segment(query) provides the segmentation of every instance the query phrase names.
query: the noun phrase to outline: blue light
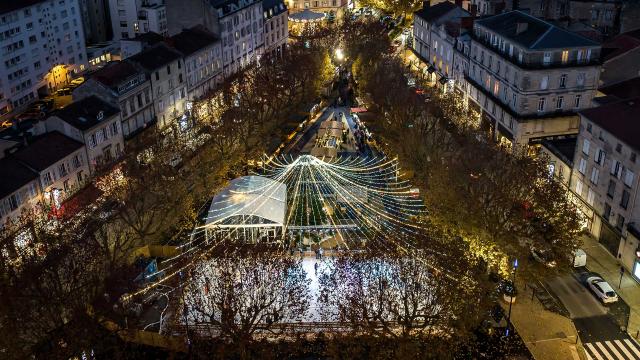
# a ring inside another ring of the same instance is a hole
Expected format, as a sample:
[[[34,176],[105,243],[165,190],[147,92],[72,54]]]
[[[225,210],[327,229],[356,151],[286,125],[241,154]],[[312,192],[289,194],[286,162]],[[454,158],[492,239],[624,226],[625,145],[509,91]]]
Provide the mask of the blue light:
[[[518,261],[516,258],[513,263],[513,267],[516,268],[518,267]]]

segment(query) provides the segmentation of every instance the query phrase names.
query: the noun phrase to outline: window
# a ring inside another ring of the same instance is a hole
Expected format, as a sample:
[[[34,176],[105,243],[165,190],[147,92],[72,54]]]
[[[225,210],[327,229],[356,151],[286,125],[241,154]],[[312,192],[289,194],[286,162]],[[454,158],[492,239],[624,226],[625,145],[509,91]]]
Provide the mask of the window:
[[[594,168],[593,166],[591,175],[590,180],[593,184],[597,184],[598,183],[599,173],[599,168],[598,170],[595,166]]]
[[[547,75],[543,77],[542,78],[540,84],[540,89],[543,90],[547,89],[548,88],[548,84],[549,76]]]
[[[556,104],[556,109],[560,110],[561,109],[563,108],[563,96],[559,96],[557,99]]]
[[[630,161],[634,163],[636,162],[636,153],[631,153],[630,156]]]
[[[623,209],[627,209],[629,201],[630,195],[630,194],[627,190],[623,190],[620,205]]]
[[[595,197],[595,194],[591,188],[588,189],[587,199],[587,203],[592,206],[593,206]]]
[[[96,135],[95,133],[91,135],[89,141],[90,148],[93,148],[97,146],[97,142]]]
[[[155,75],[156,81],[159,81],[159,72],[157,71],[156,70]]]
[[[612,163],[611,174],[614,176],[620,178],[621,168],[621,163],[617,160],[616,160]]]
[[[594,159],[597,164],[602,165],[604,162],[605,157],[605,153],[604,150],[599,148],[596,152],[595,157]]]
[[[576,81],[577,86],[582,87],[580,86],[584,86],[585,82],[586,75],[583,71],[582,73],[578,73]]]
[[[611,214],[611,206],[607,203],[605,203],[604,208],[603,218],[609,221]]]
[[[563,64],[566,64],[568,61],[569,54],[568,50],[564,50],[563,52],[562,50],[562,58],[561,60]]]
[[[618,230],[622,230],[625,222],[625,219],[623,215],[619,214],[618,214],[617,218],[616,227]]]
[[[119,131],[118,128],[118,124],[117,122],[113,122],[111,125],[111,131],[113,135],[117,135]]]
[[[171,73],[171,68],[169,64],[167,67],[167,74],[170,75]]]
[[[76,169],[80,167],[81,165],[80,159],[78,155],[75,155],[72,162],[73,162],[74,169]]]
[[[515,93],[513,93],[512,98],[513,107],[515,108],[516,107],[517,99],[517,94]]]
[[[578,169],[580,173],[584,175],[586,170],[586,160],[582,158],[580,160],[579,167]]]
[[[564,74],[562,76],[561,74],[559,85],[560,88],[565,88],[566,86],[566,82],[567,76],[568,75]]]
[[[577,195],[582,196],[583,185],[582,181],[578,180],[577,179],[576,186],[576,194],[579,194]]]
[[[624,180],[625,185],[629,187],[632,187],[635,175],[634,172],[628,169],[625,169],[625,173]]]
[[[545,52],[543,56],[543,64],[545,65],[549,65],[551,62],[551,53],[549,52]]]
[[[588,139],[584,139],[582,148],[582,152],[586,155],[588,156],[589,155],[590,145],[590,141]]]
[[[614,199],[613,198],[615,194],[616,183],[615,180],[611,179],[610,179],[607,191],[607,196],[612,199]]]
[[[138,107],[142,107],[143,106],[142,99],[142,93],[138,93],[136,97],[137,97]]]
[[[83,180],[83,172],[81,169],[77,174],[77,176],[78,182],[82,182]]]
[[[43,177],[43,181],[44,187],[50,186],[49,185],[53,182],[51,176],[51,175],[49,172],[45,172],[47,173],[44,173],[42,179]]]
[[[545,98],[540,98],[538,104],[538,111],[540,112],[544,111],[545,105]]]
[[[623,146],[619,143],[617,143],[616,148],[615,147],[616,152],[621,153],[622,147]]]
[[[581,95],[577,94],[579,95],[575,95],[574,103],[574,107],[577,108],[581,107],[580,106]],[[587,131],[591,132],[590,130],[591,124],[589,124],[588,127],[589,130]]]

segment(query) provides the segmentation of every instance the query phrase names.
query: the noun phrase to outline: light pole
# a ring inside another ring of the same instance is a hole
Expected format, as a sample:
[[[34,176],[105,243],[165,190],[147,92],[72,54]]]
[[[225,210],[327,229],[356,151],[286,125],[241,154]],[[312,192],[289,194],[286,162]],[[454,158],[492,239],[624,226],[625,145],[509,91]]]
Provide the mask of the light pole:
[[[510,299],[509,304],[509,308],[508,312],[507,323],[506,336],[510,336],[509,335],[511,324],[510,318],[511,314],[512,306],[514,299],[516,290],[515,279],[516,274],[518,266],[518,261],[516,258],[513,263],[512,278],[512,282],[513,290],[511,296],[508,298]]]

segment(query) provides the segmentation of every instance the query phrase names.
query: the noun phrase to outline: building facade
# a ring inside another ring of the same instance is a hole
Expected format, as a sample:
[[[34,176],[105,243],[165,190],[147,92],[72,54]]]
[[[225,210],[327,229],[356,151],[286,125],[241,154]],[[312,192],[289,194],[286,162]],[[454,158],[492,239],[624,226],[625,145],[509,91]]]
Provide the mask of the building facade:
[[[163,43],[157,45],[127,59],[127,61],[139,67],[150,80],[152,93],[153,93],[152,99],[156,117],[158,122],[158,128],[161,130],[176,129],[179,125],[178,121],[184,121],[183,116],[185,116],[187,99],[187,86],[185,68],[182,58],[182,54]]]
[[[283,0],[263,0],[262,3],[263,7],[264,27],[264,54],[273,58],[281,57],[286,48],[286,44],[288,39],[288,10]]]
[[[120,110],[95,96],[89,96],[73,103],[60,110],[54,112],[46,121],[47,132],[57,131],[85,145],[86,157],[88,161],[91,176],[101,167],[109,164],[122,156],[124,149],[124,139],[121,127]]]
[[[38,173],[33,171],[13,157],[0,158],[0,168],[3,169],[3,175],[0,179],[0,231],[8,221],[17,221],[22,214],[37,207],[40,197],[40,190]]]
[[[639,228],[640,216],[640,197],[637,191],[639,186],[640,160],[636,158],[640,152],[640,129],[637,123],[637,117],[640,110],[640,98],[633,98],[608,104],[580,112],[581,122],[575,156],[571,189],[587,203],[589,208],[584,211],[588,218],[590,232],[629,270],[635,269],[637,260],[636,251],[638,247],[637,237],[628,236]]]
[[[94,95],[120,109],[122,135],[127,139],[131,138],[156,122],[156,118],[151,83],[147,74],[133,64],[121,60],[121,62],[111,62],[96,72],[81,85],[73,91],[73,97],[75,101]]]
[[[31,102],[68,83],[74,74],[84,70],[87,64],[84,32],[78,0],[44,0],[27,2],[13,1],[4,1],[0,7],[0,44],[2,56],[0,90],[0,116],[7,115],[13,111],[21,109]]]
[[[133,38],[140,34],[152,31],[164,35],[168,35],[167,18],[167,12],[164,0],[108,0],[111,19],[111,26],[113,30],[113,38],[117,40]]]
[[[84,33],[86,42],[89,44],[93,44],[102,43],[111,40],[112,36],[111,25],[109,11],[109,5],[108,0],[79,0],[79,4],[82,15]]]
[[[186,68],[187,98],[187,109],[191,108],[192,102],[200,98],[210,91],[216,88],[217,85],[223,81],[222,76],[222,45],[220,40],[212,33],[207,30],[202,26],[198,26],[189,29],[185,29],[180,33],[171,37],[169,41],[172,46],[182,54],[184,63]]]
[[[544,137],[578,133],[578,111],[590,107],[597,90],[600,71],[599,59],[601,47],[595,42],[519,11],[512,12],[476,20],[471,34],[471,46],[469,74],[465,79],[470,84],[467,95],[482,111],[482,119],[491,130],[497,140],[512,144],[528,144]]]

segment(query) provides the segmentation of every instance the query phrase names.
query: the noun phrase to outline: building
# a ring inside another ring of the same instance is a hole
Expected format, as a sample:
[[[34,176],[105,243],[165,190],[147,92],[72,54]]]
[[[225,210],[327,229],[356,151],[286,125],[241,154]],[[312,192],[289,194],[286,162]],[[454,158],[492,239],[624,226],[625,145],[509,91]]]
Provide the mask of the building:
[[[127,61],[139,67],[150,80],[153,94],[152,99],[158,123],[159,130],[178,129],[178,121],[184,122],[187,99],[187,88],[185,70],[182,58],[182,54],[163,43],[157,45],[131,57]]]
[[[349,1],[345,0],[287,0],[286,6],[294,12],[301,11],[307,9],[313,10],[314,11],[327,12],[331,11],[336,12],[340,9],[346,7]]]
[[[165,4],[163,0],[108,0],[114,40],[119,40],[133,38],[140,34],[152,31],[159,34],[166,36],[168,35],[167,12]]]
[[[0,176],[0,230],[4,227],[8,220],[15,221],[25,212],[36,207],[38,203],[40,194],[39,175],[13,157],[0,158],[0,168],[3,172],[3,176]]]
[[[639,187],[640,161],[637,157],[640,152],[640,127],[638,123],[638,115],[640,111],[640,97],[603,105],[599,107],[581,111],[581,123],[574,162],[573,176],[571,189],[591,207],[585,211],[588,217],[589,230],[629,270],[635,269],[637,260],[636,251],[638,247],[637,237],[629,236],[629,233],[637,232],[640,222],[640,197],[637,191]]]
[[[60,110],[55,111],[46,121],[47,132],[57,131],[85,145],[85,158],[88,159],[90,173],[94,174],[99,167],[110,163],[121,156],[124,150],[124,139],[121,127],[120,110],[116,107],[102,100],[96,96],[92,95],[72,103]]]
[[[620,82],[604,87],[599,88],[599,93],[603,94],[606,98],[615,100],[619,100],[631,98],[636,97],[640,97],[640,76],[631,79]],[[601,98],[597,98],[597,100],[601,100]]]
[[[185,29],[180,33],[171,37],[169,41],[173,48],[179,51],[182,55],[186,70],[187,94],[187,108],[190,109],[192,102],[200,98],[212,90],[223,81],[222,74],[222,44],[219,38],[207,30],[202,26],[197,26],[189,29]]]
[[[89,176],[89,170],[88,163],[85,157],[86,152],[83,144],[68,137],[58,132],[51,132],[38,137],[33,142],[11,155],[11,158],[15,159],[37,174],[39,185],[45,207],[59,208],[62,202],[82,187]],[[27,194],[33,194],[30,188]]]
[[[207,241],[223,237],[251,243],[279,241],[283,239],[286,222],[287,204],[287,186],[283,183],[261,176],[244,176],[233,180],[213,198],[204,225],[205,233]]]
[[[520,11],[511,12],[476,20],[471,35],[471,47],[469,75],[464,78],[470,84],[467,95],[481,110],[483,122],[491,131],[495,139],[510,144],[527,144],[546,137],[578,133],[578,120],[577,111],[590,107],[597,90],[600,72],[600,46],[591,40],[565,30]]]
[[[602,45],[603,59],[600,86],[605,87],[640,76],[640,30],[633,31],[621,34],[609,40]]]
[[[28,1],[0,1],[0,45],[2,55],[0,89],[0,116],[7,115],[13,111],[21,109],[31,102],[68,83],[74,74],[84,70],[87,64],[83,25],[78,0],[32,0]]]
[[[479,16],[486,16],[499,14],[505,11],[511,10],[513,5],[512,0],[504,1],[506,0],[471,0],[469,6],[470,12],[473,7]]]
[[[137,54],[144,50],[154,46],[160,43],[165,42],[165,37],[157,33],[153,32],[146,32],[148,33],[139,34],[134,38],[124,39],[120,41],[120,50],[121,59],[125,59]]]
[[[288,10],[283,0],[263,0],[262,3],[264,14],[264,54],[273,58],[281,57],[285,50],[288,38]]]
[[[156,122],[156,114],[153,99],[153,95],[149,75],[131,63],[124,61],[110,63],[94,73],[81,85],[73,91],[73,100],[77,101],[94,95],[114,106],[119,108],[120,112],[122,133],[125,139],[131,138]]]
[[[109,0],[79,0],[79,4],[82,18],[85,37],[87,44],[94,44],[103,43],[111,40],[113,36],[110,19],[109,10]]]
[[[618,33],[619,29],[620,14],[622,7],[622,0],[591,1],[577,0],[569,0],[569,17],[574,20],[582,21],[594,28],[599,30],[604,34]]]
[[[540,152],[549,158],[549,174],[553,176],[569,190],[574,164],[573,163],[577,140],[577,135],[572,135],[555,139],[547,139],[541,140]]]
[[[112,61],[116,61],[121,59],[120,54],[121,52],[120,47],[118,42],[110,42],[98,43],[87,46],[87,57],[89,66],[88,67],[88,72],[97,70]]]
[[[457,42],[462,30],[463,19],[470,19],[471,14],[460,7],[450,2],[443,2],[436,5],[426,6],[414,14],[413,39],[413,51],[426,63],[430,65],[423,70],[429,80],[437,81],[444,87],[449,84],[449,78],[454,79],[454,53],[457,47]]]

